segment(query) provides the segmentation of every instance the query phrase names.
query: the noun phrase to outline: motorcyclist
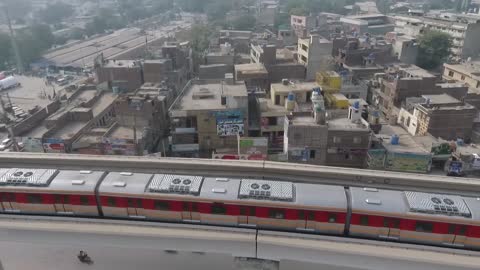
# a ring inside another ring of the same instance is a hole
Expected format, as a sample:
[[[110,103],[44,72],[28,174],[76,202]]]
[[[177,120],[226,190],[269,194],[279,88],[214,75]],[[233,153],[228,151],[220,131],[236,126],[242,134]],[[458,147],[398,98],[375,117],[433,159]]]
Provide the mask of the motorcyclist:
[[[81,261],[85,261],[88,257],[88,254],[82,250],[81,250],[78,256],[78,257]]]

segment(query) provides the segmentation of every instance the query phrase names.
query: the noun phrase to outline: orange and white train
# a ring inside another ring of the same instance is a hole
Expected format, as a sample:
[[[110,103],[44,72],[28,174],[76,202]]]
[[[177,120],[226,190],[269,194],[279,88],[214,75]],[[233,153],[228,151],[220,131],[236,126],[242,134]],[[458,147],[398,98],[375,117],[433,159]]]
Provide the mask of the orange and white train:
[[[159,221],[183,222],[296,231],[435,245],[480,250],[480,198],[406,191],[314,184],[294,183],[285,181],[207,177],[191,175],[153,174],[45,169],[29,169],[11,168],[0,170],[0,212],[5,213],[19,213],[32,214],[154,220]]]

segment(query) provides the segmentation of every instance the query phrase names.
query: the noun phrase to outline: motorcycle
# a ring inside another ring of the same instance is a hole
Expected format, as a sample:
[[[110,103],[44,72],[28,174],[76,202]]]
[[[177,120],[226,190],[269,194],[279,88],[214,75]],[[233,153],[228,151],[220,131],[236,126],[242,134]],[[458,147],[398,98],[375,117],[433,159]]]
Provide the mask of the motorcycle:
[[[80,261],[81,262],[87,264],[93,264],[93,262],[91,258],[85,253],[77,255],[77,257]]]

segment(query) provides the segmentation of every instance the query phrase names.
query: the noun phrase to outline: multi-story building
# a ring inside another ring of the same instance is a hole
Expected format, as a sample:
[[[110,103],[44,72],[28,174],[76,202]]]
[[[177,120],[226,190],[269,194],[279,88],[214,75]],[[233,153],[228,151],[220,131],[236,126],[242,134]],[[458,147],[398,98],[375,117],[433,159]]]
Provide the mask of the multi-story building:
[[[269,86],[269,75],[267,70],[263,64],[259,63],[253,63],[249,64],[244,64],[234,65],[235,72],[234,77],[236,81],[244,81],[248,89],[258,89],[263,91],[267,91]]]
[[[356,167],[361,168],[365,167],[367,154],[370,145],[371,133],[368,123],[361,118],[361,113],[359,109],[354,107],[349,107],[348,118],[326,119],[325,115],[320,116],[324,111],[315,110],[314,115],[302,113],[289,115],[285,120],[285,126],[284,153],[286,153],[290,162],[306,163],[311,164],[348,167]]]
[[[454,83],[438,83],[435,76],[425,70],[413,65],[394,65],[387,69],[386,73],[380,74],[382,77],[372,81],[372,98],[371,102],[389,119],[397,119],[400,106],[409,97],[420,97],[421,95],[438,94],[446,93],[458,99],[462,99],[466,95],[468,88],[462,84]]]
[[[471,140],[473,125],[478,112],[476,108],[469,104],[467,104],[446,94],[441,95],[424,95],[419,99],[414,101],[401,110],[397,121],[401,125],[412,135],[418,135],[423,136],[429,133],[435,137],[449,140],[453,140],[458,138],[462,138],[466,140]]]
[[[316,17],[312,16],[301,16],[291,15],[291,27],[292,29],[295,33],[298,38],[306,38],[310,35],[310,31],[311,31],[317,26]]]
[[[374,35],[384,35],[388,32],[393,31],[395,27],[394,23],[391,18],[382,14],[370,14],[366,15],[350,16],[343,17],[339,20],[343,23],[344,31],[347,33],[355,33],[361,35],[368,33]]]
[[[263,1],[259,1],[256,8],[256,12],[257,24],[268,26],[273,26],[275,22],[275,17],[278,11],[278,1],[266,0],[261,0]]]
[[[401,33],[394,32],[390,32],[386,34],[385,38],[392,46],[392,51],[393,55],[397,57],[400,62],[408,64],[415,64],[417,61],[418,53],[419,49],[419,45],[416,38],[405,35]]]
[[[171,107],[169,113],[172,125],[171,129],[172,141],[171,150],[173,156],[196,157],[210,157],[215,150],[220,149],[229,149],[238,147],[238,136],[243,136],[248,133],[248,97],[247,90],[244,81],[234,82],[233,78],[224,81],[192,80],[185,87],[180,95]]]
[[[96,82],[99,84],[106,82],[112,83],[115,82],[124,85],[125,89],[121,90],[128,91],[133,91],[139,88],[143,83],[142,65],[140,61],[130,60],[106,60],[101,56],[95,64],[95,68]]]
[[[455,64],[444,64],[444,69],[443,78],[446,80],[452,80],[457,82],[466,84],[469,88],[468,92],[464,99],[465,102],[476,107],[478,109],[480,109],[480,63],[476,61],[465,62],[467,63]]]
[[[314,80],[318,71],[325,70],[330,70],[333,63],[332,54],[332,42],[328,40],[317,35],[309,35],[311,37],[303,39],[299,38],[298,43],[298,62],[306,67],[306,80]]]
[[[305,66],[295,61],[293,53],[287,49],[277,49],[276,45],[260,45],[252,44],[250,57],[252,63],[261,64],[265,67],[268,72],[268,76],[269,82],[274,83],[279,82],[283,79],[294,79],[305,80]]]
[[[480,33],[480,16],[467,14],[462,14],[443,13],[435,15],[430,15],[421,17],[405,16],[394,16],[395,24],[395,30],[411,36],[416,37],[428,30],[434,30],[443,32],[448,34],[453,38],[452,56],[460,58],[476,57],[480,52],[480,47],[478,44]]]

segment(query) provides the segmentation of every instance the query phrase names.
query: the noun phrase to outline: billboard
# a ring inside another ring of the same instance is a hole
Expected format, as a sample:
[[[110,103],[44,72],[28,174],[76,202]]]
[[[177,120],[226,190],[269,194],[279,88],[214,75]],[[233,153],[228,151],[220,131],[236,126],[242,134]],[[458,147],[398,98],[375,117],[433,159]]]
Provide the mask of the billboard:
[[[249,160],[265,160],[267,159],[268,149],[268,138],[264,137],[255,138],[247,137],[241,137],[243,138],[239,138],[239,144],[240,154],[243,155],[247,155]]]
[[[50,139],[45,139],[43,143],[43,147],[46,153],[66,153],[65,143],[64,140],[60,139],[52,138],[48,138]]]
[[[244,124],[243,111],[234,110],[232,111],[224,111],[214,112],[216,120],[217,132],[217,136],[234,136],[238,135],[242,136],[244,133]]]

